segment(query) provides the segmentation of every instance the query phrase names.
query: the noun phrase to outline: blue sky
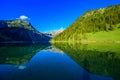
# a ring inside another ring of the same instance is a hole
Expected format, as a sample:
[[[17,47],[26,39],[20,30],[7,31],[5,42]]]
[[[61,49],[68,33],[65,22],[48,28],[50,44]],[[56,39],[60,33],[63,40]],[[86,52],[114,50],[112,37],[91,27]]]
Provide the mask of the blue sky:
[[[85,12],[88,10],[99,9],[97,8],[102,8],[106,7],[110,5],[120,4],[120,0],[1,0],[0,3],[0,19],[3,20],[15,19],[20,17],[21,15],[23,19],[28,17],[30,19],[28,19],[31,23],[38,31],[43,32],[54,30],[56,30],[62,28],[66,28],[74,21]]]

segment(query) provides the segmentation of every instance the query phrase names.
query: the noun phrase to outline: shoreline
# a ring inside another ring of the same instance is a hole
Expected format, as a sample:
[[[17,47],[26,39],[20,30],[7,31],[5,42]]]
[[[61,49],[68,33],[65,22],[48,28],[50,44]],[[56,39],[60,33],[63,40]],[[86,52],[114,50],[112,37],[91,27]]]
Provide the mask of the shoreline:
[[[109,40],[99,41],[95,40],[97,41],[93,40],[94,41],[90,40],[83,40],[79,41],[75,40],[77,41],[50,41],[50,43],[83,43],[81,44],[88,43],[120,43],[120,41],[115,41],[111,40],[107,41]]]

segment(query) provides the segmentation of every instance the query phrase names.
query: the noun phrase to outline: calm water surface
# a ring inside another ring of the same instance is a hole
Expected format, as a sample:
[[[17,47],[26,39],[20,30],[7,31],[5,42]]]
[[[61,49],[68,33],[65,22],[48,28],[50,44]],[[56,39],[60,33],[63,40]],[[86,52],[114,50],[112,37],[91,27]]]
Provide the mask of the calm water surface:
[[[48,44],[30,45],[12,45],[0,46],[0,80],[120,80],[120,76],[119,78],[120,72],[120,45],[118,44],[93,44],[83,44],[85,45],[79,44],[72,44],[58,43],[52,45]]]

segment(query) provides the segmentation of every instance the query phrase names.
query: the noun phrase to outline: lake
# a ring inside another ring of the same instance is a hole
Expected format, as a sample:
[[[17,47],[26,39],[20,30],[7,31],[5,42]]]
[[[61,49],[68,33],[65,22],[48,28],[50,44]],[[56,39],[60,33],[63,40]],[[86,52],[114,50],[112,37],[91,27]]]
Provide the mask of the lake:
[[[14,44],[6,45],[0,45],[0,80],[120,80],[120,44],[110,43],[103,43],[97,44],[99,43],[89,44],[69,43],[59,43],[47,44],[43,43],[45,44],[29,45],[12,45]]]

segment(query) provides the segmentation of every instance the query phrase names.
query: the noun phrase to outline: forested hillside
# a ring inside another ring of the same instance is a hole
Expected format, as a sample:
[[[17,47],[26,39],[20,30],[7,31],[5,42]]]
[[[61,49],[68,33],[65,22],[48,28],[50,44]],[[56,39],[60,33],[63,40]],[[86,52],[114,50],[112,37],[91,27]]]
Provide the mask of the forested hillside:
[[[87,40],[87,34],[85,33],[93,33],[95,34],[97,32],[104,31],[108,32],[110,31],[114,31],[120,29],[120,4],[114,6],[110,6],[106,8],[102,8],[95,10],[90,10],[85,13],[77,19],[76,19],[74,23],[71,24],[68,28],[58,35],[53,38],[52,41],[70,41],[74,39],[75,40],[79,40],[83,39]]]

